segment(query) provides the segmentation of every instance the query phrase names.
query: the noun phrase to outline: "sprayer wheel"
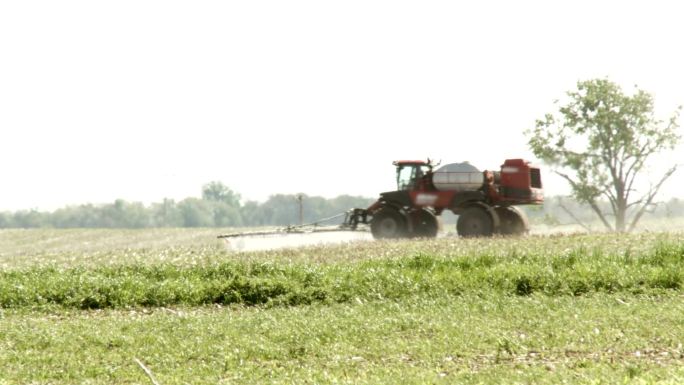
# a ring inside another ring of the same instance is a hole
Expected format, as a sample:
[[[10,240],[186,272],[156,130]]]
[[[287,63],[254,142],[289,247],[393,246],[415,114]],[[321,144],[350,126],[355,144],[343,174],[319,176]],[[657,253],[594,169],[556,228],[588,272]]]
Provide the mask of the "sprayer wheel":
[[[427,238],[432,238],[436,237],[439,229],[438,219],[431,211],[423,208],[415,211],[410,214],[410,216],[413,222],[413,230],[412,237]]]
[[[529,232],[529,223],[526,214],[521,210],[516,207],[510,206],[499,206],[494,208],[500,219],[500,226],[497,232],[503,235],[523,235]]]
[[[458,217],[457,226],[457,231],[460,236],[465,237],[491,236],[494,231],[494,221],[491,215],[483,207],[474,206],[465,209]]]
[[[390,207],[385,207],[375,214],[374,214],[370,225],[372,234],[375,239],[401,238],[407,236],[407,226],[405,218],[398,210]]]

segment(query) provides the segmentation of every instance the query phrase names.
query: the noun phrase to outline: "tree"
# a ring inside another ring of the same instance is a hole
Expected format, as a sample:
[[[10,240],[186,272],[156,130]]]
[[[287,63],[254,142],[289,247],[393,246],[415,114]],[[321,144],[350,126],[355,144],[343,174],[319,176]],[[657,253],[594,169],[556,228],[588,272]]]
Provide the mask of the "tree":
[[[243,224],[240,212],[240,195],[234,192],[222,183],[217,181],[213,181],[202,186],[202,200],[210,204],[212,212],[214,226],[219,226],[223,227],[232,226],[240,226]]]
[[[223,202],[212,202],[212,210],[214,218],[214,226],[221,227],[238,227],[243,225],[243,223],[239,207],[232,206]]]
[[[0,229],[10,228],[14,227],[13,214],[9,212],[0,212]]]
[[[240,207],[239,213],[243,223],[243,225],[250,226],[263,226],[271,224],[266,220],[263,208],[259,203],[252,201],[247,201],[244,205]]]
[[[295,195],[280,194],[270,195],[267,201],[261,204],[261,213],[263,216],[265,223],[276,225],[292,225],[298,223],[298,203]]]
[[[103,227],[103,223],[106,217],[101,213],[102,209],[94,206],[91,204],[83,204],[85,205],[73,206],[68,206],[54,211],[49,217],[52,225],[58,228],[90,228]]]
[[[138,202],[128,202],[122,199],[118,199],[112,204],[104,205],[98,210],[101,215],[101,219],[100,226],[108,228],[143,228],[148,226],[149,218],[147,211],[143,204]]]
[[[148,210],[150,217],[150,223],[155,227],[182,227],[184,224],[184,220],[183,213],[178,208],[178,206],[173,199],[165,198],[159,203],[153,203]]]
[[[240,207],[240,195],[234,192],[229,188],[222,183],[217,181],[213,181],[206,184],[202,187],[202,199],[210,201],[223,202],[233,207]]]
[[[558,168],[556,172],[569,183],[574,197],[579,201],[588,204],[608,230],[621,232],[633,230],[641,217],[649,208],[662,185],[675,171],[677,166],[672,166],[657,178],[649,180],[650,187],[640,192],[638,188],[642,185],[646,162],[662,150],[673,149],[680,139],[677,134],[680,106],[667,122],[654,118],[654,98],[648,93],[636,88],[634,94],[626,95],[618,85],[604,78],[577,82],[577,90],[568,92],[568,101],[560,107],[557,114],[546,114],[544,118],[537,121],[534,129],[525,131],[529,138],[529,145],[535,155],[544,162]],[[599,203],[601,199],[608,201],[610,208],[607,213],[602,210]],[[608,221],[610,215],[614,215],[614,225]]]
[[[178,208],[183,218],[183,227],[212,227],[215,225],[211,202],[194,198],[187,198],[178,203]]]
[[[50,224],[48,222],[48,214],[40,212],[36,209],[32,209],[27,211],[20,211],[15,213],[13,217],[13,221],[14,227],[21,228],[33,228],[50,227]]]

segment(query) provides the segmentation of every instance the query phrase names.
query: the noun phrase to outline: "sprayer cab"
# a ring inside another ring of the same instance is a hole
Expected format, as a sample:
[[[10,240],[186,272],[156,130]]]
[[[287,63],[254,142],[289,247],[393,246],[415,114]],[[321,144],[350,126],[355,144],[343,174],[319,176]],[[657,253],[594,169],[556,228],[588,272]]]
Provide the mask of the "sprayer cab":
[[[430,161],[414,160],[403,160],[392,162],[396,167],[397,190],[399,191],[416,189],[420,187],[420,181],[425,177],[431,174],[433,165]]]

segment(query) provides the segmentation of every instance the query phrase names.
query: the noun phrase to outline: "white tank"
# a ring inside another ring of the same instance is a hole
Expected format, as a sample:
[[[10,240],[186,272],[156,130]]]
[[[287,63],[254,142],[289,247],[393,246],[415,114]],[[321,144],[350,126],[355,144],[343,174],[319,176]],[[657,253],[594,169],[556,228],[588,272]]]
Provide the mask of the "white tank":
[[[484,183],[484,174],[474,166],[466,162],[462,163],[455,163],[444,165],[433,172],[432,181],[436,189],[443,191],[470,191],[479,189]]]

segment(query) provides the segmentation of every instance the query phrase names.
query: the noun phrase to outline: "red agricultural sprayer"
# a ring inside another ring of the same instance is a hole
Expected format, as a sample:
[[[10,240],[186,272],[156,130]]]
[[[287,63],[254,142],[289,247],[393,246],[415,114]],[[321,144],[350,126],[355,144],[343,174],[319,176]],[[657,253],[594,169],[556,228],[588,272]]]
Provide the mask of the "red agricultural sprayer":
[[[369,228],[372,235],[375,239],[425,237],[435,237],[439,229],[437,217],[447,209],[457,215],[457,233],[462,237],[489,236],[496,234],[517,235],[527,233],[529,229],[527,216],[515,206],[544,203],[540,169],[523,159],[507,159],[497,171],[481,171],[467,162],[447,164],[439,167],[431,161],[409,160],[395,161],[397,186],[395,191],[381,193],[377,201],[366,208],[354,208],[344,213],[309,224],[289,227],[271,231],[223,234],[218,238],[229,238],[246,236],[338,231],[352,231]],[[319,227],[321,223],[344,216],[344,222],[338,226]]]

